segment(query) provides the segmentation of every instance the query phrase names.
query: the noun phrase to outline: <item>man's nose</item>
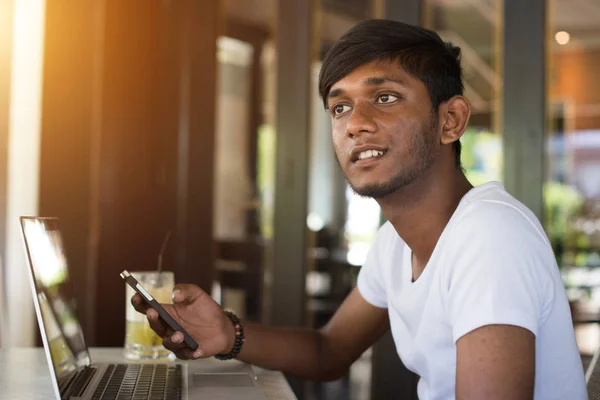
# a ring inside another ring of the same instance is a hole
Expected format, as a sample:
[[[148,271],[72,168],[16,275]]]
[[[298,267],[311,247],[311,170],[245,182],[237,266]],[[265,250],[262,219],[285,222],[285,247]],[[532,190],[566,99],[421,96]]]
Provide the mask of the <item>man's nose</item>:
[[[374,110],[372,105],[366,102],[361,102],[355,104],[346,126],[346,135],[351,138],[352,138],[365,133],[374,133],[376,129],[376,124],[374,118]]]

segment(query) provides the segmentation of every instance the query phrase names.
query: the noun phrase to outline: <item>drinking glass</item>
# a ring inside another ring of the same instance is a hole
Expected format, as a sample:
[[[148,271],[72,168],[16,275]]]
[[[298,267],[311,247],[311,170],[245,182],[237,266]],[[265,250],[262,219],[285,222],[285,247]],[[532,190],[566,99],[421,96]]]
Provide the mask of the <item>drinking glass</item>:
[[[127,359],[140,360],[175,359],[175,355],[162,345],[162,338],[157,335],[151,328],[145,315],[138,312],[134,309],[131,303],[131,298],[136,292],[126,283],[126,327],[124,355]],[[172,301],[171,297],[174,286],[174,274],[170,271],[145,271],[141,272],[131,272],[132,276],[161,304],[170,304]]]

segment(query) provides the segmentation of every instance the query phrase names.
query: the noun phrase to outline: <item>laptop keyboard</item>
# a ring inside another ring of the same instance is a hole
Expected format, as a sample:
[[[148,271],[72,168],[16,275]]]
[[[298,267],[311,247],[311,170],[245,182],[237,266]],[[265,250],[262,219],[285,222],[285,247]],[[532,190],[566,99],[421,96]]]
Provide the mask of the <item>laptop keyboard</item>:
[[[182,373],[182,366],[179,364],[168,365],[162,364],[110,364],[104,375],[99,383],[91,400],[181,400],[183,388]]]

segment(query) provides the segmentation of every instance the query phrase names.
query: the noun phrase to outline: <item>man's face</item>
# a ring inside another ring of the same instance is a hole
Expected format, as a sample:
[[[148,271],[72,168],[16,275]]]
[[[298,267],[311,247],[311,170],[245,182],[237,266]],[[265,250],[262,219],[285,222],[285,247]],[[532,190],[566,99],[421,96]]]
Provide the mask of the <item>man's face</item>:
[[[396,63],[380,62],[374,61],[359,67],[333,85],[330,91],[327,104],[332,120],[332,130],[333,142],[339,163],[348,181],[355,192],[362,196],[380,198],[388,195],[416,180],[431,167],[439,150],[439,139],[435,130],[437,123],[426,86],[422,82],[406,73]]]

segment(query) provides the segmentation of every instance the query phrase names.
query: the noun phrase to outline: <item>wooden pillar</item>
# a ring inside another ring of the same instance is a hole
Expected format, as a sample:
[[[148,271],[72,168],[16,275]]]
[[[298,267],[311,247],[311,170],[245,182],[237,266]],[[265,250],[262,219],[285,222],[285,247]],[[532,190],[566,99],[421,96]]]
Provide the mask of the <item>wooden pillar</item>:
[[[292,2],[281,1],[279,5],[279,29],[277,35],[277,62],[276,169],[274,226],[274,254],[272,310],[272,324],[282,326],[302,326],[305,322],[306,229],[308,178],[308,144],[310,124],[310,87],[311,35],[312,17],[310,0]]]
[[[175,272],[177,282],[196,283],[209,292],[213,281],[212,199],[216,64],[216,42],[220,12],[217,0],[167,2],[157,0],[141,1],[100,0],[93,7],[67,5],[65,1],[48,2],[42,133],[42,162],[40,197],[40,213],[61,217],[71,271],[87,337],[91,338],[89,345],[118,346],[123,345],[125,321],[125,287],[118,275],[121,270],[139,271],[156,269],[161,245],[168,231],[174,233],[164,260],[164,268]]]
[[[215,133],[217,56],[217,39],[220,29],[219,21],[221,20],[220,4],[219,0],[186,0],[178,3],[171,2],[174,12],[170,23],[171,39],[177,42],[171,44],[172,48],[179,48],[178,55],[171,54],[168,74],[174,76],[176,80],[170,83],[163,103],[166,108],[171,102],[178,102],[177,119],[172,126],[177,131],[177,158],[176,211],[177,241],[175,261],[177,280],[197,284],[209,293],[215,276],[215,251],[213,237],[213,189]]]
[[[88,341],[95,343],[96,323],[94,318],[95,292],[95,275],[88,263],[92,245],[92,217],[93,209],[91,181],[96,171],[92,170],[93,147],[91,138],[98,133],[99,123],[97,112],[101,99],[98,83],[102,53],[102,33],[105,1],[96,1],[93,6],[79,2],[75,4],[63,0],[46,3],[46,21],[43,104],[41,127],[42,132],[40,169],[39,212],[41,216],[58,216],[61,220],[61,228],[68,258],[70,275],[75,287],[75,294],[78,305],[77,311]]]
[[[311,96],[310,95],[312,50],[313,0],[301,0],[293,1],[281,0],[278,5],[277,59],[276,160],[273,254],[271,310],[272,324],[278,326],[304,326],[306,322],[306,294],[305,287],[307,254],[307,231],[306,224],[308,200],[308,162]],[[298,398],[303,398],[303,383],[299,379],[288,377],[291,386]]]
[[[504,183],[507,190],[532,210],[541,221],[543,216],[543,197],[542,192],[545,175],[546,90],[546,0],[531,0],[527,1],[504,0],[504,18],[503,109],[503,127]]]
[[[171,2],[153,1],[151,5],[113,0],[107,11],[102,142],[101,217],[102,223],[97,278],[99,291],[110,288],[120,269],[143,270],[155,269],[161,244],[168,231],[173,231],[173,241],[165,257],[165,269],[174,270],[177,282],[195,283],[209,293],[214,275],[214,255],[212,219],[213,162],[215,119],[216,43],[218,31],[219,5],[217,0],[199,2],[194,0]],[[110,304],[98,307],[98,320],[113,319],[116,326],[124,326],[124,313],[114,313],[123,308],[124,287]],[[104,338],[106,346],[122,343],[122,330]],[[130,32],[124,41],[123,30]]]

